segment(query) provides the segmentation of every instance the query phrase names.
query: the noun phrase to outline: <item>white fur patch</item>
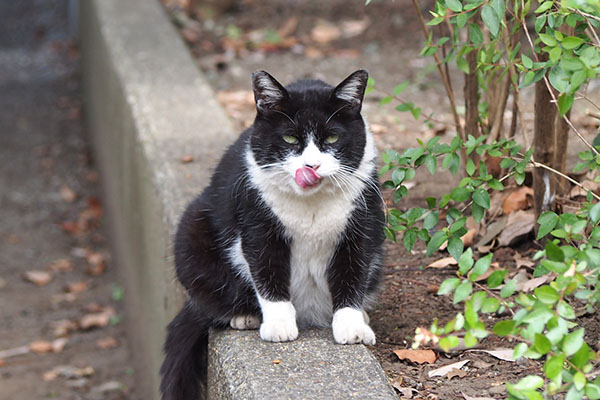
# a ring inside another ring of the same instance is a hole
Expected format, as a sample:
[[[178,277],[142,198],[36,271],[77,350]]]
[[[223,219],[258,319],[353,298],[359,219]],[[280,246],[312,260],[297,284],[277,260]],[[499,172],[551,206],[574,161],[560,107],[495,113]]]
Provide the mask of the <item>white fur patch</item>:
[[[332,318],[332,302],[327,281],[326,271],[341,235],[345,229],[356,202],[361,195],[375,167],[376,150],[372,136],[367,127],[366,132],[366,144],[363,158],[357,171],[345,178],[343,184],[335,180],[340,168],[338,160],[330,154],[320,152],[317,157],[311,149],[305,156],[315,157],[320,164],[318,172],[323,178],[319,186],[307,190],[300,187],[295,180],[295,170],[306,163],[302,156],[289,158],[282,168],[261,168],[256,162],[252,152],[248,149],[246,155],[247,166],[252,184],[258,189],[264,200],[284,226],[285,232],[291,243],[291,280],[290,291],[292,302],[296,309],[299,324],[304,325],[329,326]]]
[[[336,342],[340,344],[348,344],[363,343],[369,345],[375,345],[375,334],[366,322],[363,311],[347,307],[337,310],[333,316],[332,327],[333,335]]]
[[[283,94],[280,88],[275,85],[271,79],[271,78],[266,75],[260,75],[256,83],[263,97],[265,98],[257,99],[257,107],[260,108],[273,104],[279,101],[283,98]]]
[[[238,237],[230,248],[227,250],[230,261],[234,269],[238,276],[245,280],[253,285],[254,284],[251,275],[249,265],[247,261],[244,256],[241,244],[241,239],[238,235]]]
[[[352,102],[360,102],[362,95],[361,87],[362,89],[362,82],[357,78],[351,80],[338,90],[336,92],[336,97],[344,101]]]
[[[267,300],[259,295],[257,295],[261,307],[263,318],[259,333],[261,338],[266,341],[277,342],[281,342],[295,340],[298,336],[298,330],[296,322],[296,312],[292,303],[288,301],[280,301],[274,302]]]

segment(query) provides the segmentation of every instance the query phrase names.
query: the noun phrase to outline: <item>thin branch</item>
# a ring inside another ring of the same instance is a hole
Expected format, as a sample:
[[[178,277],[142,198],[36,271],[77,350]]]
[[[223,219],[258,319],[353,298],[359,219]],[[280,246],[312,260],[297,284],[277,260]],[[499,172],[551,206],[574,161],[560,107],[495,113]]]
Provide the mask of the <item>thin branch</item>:
[[[569,126],[586,146],[591,149],[593,153],[597,155],[600,154],[583,136],[575,127],[570,120],[566,115],[561,116]],[[534,58],[539,62],[539,60],[535,51],[535,47],[532,40],[527,27],[526,23],[522,21],[521,23],[533,53]],[[548,79],[546,75],[544,75],[543,79],[552,99],[558,109],[558,103],[555,95],[552,89]],[[521,0],[523,8],[524,6],[524,0]]]
[[[593,195],[593,197],[600,201],[600,196],[596,195],[592,190],[586,187],[577,181],[570,177],[557,170],[546,165],[532,160],[530,163],[533,167],[537,167],[542,168],[554,173],[563,178],[585,190],[589,192]]]
[[[447,95],[451,104],[451,107],[457,130],[461,139],[466,141],[466,139],[462,125],[461,125],[453,92],[449,82],[448,78],[444,72],[442,64],[437,54],[435,52],[433,55],[436,62],[437,67],[442,79],[446,90]],[[412,0],[414,7],[417,12],[422,28],[425,34],[426,38],[429,38],[429,31],[426,24],[423,16],[421,12],[418,0]]]
[[[574,12],[582,16],[593,19],[597,21],[600,21],[600,17],[598,17],[588,13],[586,13],[577,9],[571,8],[567,8],[570,10],[568,11]]]

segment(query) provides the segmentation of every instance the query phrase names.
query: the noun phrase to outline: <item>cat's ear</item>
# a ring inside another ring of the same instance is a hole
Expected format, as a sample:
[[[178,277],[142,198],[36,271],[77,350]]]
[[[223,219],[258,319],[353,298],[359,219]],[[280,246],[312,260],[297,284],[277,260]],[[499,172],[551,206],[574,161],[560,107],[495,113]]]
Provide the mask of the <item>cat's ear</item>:
[[[260,70],[252,73],[252,83],[256,106],[259,112],[274,109],[276,110],[280,108],[282,102],[290,96],[287,91],[275,78],[265,71]]]
[[[369,75],[366,70],[357,70],[351,74],[335,88],[332,94],[332,98],[346,102],[354,109],[360,112],[365,91]]]

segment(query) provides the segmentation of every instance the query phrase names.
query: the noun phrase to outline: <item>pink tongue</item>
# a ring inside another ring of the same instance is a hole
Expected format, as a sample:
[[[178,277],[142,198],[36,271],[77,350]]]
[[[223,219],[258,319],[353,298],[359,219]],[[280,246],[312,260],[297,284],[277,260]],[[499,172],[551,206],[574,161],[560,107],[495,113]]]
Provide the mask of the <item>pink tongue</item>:
[[[311,187],[316,185],[320,182],[321,178],[314,169],[306,166],[297,169],[295,176],[297,184],[304,188]]]

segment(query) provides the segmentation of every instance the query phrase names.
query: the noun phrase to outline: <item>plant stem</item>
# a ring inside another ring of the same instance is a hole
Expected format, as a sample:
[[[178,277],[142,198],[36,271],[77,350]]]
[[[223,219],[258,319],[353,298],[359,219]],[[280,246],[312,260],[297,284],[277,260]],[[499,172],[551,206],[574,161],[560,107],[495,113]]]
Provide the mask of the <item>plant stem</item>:
[[[563,178],[585,190],[591,193],[593,197],[600,201],[600,196],[596,195],[593,191],[572,178],[551,167],[533,160],[529,162],[533,167],[546,169],[547,170],[554,173]]]

